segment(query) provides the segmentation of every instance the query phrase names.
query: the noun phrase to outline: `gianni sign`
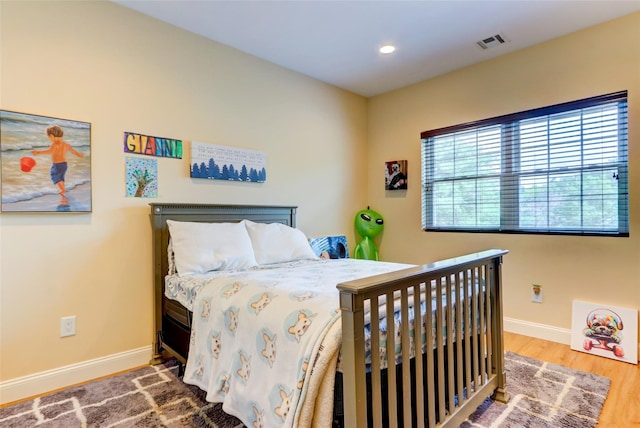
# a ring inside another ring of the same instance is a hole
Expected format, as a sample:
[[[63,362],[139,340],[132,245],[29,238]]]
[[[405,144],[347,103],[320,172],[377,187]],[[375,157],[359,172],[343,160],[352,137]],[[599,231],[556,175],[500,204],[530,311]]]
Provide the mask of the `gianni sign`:
[[[124,134],[124,151],[127,153],[132,153],[151,156],[182,159],[182,141],[180,140],[159,137],[149,136],[134,133],[126,132]]]

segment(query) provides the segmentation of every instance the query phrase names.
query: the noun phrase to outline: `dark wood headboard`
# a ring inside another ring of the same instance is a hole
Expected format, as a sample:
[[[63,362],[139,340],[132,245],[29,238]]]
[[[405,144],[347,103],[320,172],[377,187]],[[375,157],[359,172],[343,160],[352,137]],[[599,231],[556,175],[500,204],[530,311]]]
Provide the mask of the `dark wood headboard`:
[[[169,233],[166,220],[215,223],[228,222],[238,222],[244,219],[264,223],[281,223],[292,227],[296,226],[296,206],[229,205],[221,205],[173,203],[152,203],[151,212],[154,284],[154,323],[155,333],[159,336],[166,330],[162,323],[167,310],[164,297],[164,279],[168,272],[168,259],[167,248],[169,240]],[[153,351],[157,353],[151,361],[158,360],[162,346],[162,338],[157,336]]]

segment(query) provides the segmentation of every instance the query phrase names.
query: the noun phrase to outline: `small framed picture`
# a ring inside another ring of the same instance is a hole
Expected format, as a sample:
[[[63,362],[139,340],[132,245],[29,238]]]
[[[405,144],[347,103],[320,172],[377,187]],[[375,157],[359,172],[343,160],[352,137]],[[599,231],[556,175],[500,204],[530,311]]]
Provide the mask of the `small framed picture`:
[[[572,314],[571,349],[634,364],[638,364],[638,341],[637,309],[624,308],[603,304],[596,304],[574,300]]]
[[[126,157],[125,159],[126,179],[126,197],[149,198],[156,198],[158,195],[158,160],[154,158]]]
[[[407,189],[407,160],[401,160],[397,161],[391,161],[385,162],[385,190],[402,190]]]
[[[1,212],[91,212],[91,124],[85,122],[0,110],[1,192]]]
[[[217,180],[262,183],[266,181],[266,156],[265,152],[240,148],[195,142],[191,142],[191,168],[190,177]]]

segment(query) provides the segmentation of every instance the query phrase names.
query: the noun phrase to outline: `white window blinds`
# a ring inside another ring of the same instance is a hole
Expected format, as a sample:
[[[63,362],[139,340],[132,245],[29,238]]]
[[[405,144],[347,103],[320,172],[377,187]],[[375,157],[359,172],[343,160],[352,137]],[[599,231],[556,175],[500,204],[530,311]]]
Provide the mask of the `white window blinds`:
[[[627,92],[616,93],[440,129],[422,132],[423,226],[426,230],[603,235],[628,236]]]

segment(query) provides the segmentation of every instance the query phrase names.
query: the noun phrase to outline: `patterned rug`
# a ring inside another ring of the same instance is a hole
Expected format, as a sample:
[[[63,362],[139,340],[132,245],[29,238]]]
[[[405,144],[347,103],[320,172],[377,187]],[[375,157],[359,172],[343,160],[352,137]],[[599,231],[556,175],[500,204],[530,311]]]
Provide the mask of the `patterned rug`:
[[[605,377],[526,357],[510,352],[505,353],[505,364],[507,375],[507,390],[511,398],[507,404],[486,400],[462,427],[538,428],[563,427],[587,428],[596,426],[597,422],[610,387],[610,379]]]
[[[172,360],[163,365],[146,367],[110,378],[89,383],[0,409],[0,427],[43,427],[47,428],[98,427],[188,427],[239,428],[243,426],[238,420],[224,413],[219,404],[206,403],[202,392],[197,388],[186,385],[176,377],[177,364]],[[575,370],[506,352],[507,388],[511,396],[510,402],[504,405],[487,399],[462,427],[526,427],[530,428],[567,427],[595,427],[610,385],[609,378]]]

